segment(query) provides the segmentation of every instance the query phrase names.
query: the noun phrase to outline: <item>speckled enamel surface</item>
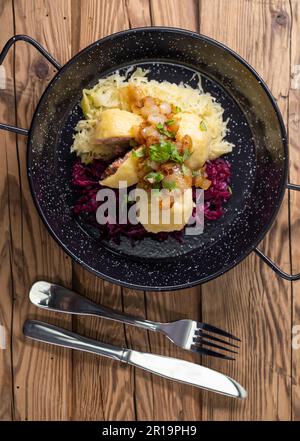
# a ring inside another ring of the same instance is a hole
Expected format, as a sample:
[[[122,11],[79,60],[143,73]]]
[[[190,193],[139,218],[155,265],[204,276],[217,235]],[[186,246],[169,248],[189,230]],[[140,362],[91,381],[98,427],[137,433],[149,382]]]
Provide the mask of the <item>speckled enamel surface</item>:
[[[263,83],[247,65],[226,48],[206,38],[190,32],[157,28],[148,28],[119,33],[95,43],[80,53],[62,68],[43,95],[32,122],[28,144],[28,173],[33,194],[39,211],[53,235],[72,257],[99,276],[120,284],[140,289],[165,290],[190,286],[213,278],[229,269],[247,255],[261,239],[273,220],[282,199],[287,167],[287,150],[284,129],[280,115]],[[219,221],[207,222],[203,235],[185,237],[182,244],[172,239],[162,243],[147,239],[133,247],[126,239],[119,245],[101,242],[83,225],[79,224],[72,214],[74,194],[70,179],[73,157],[69,154],[75,123],[82,117],[79,105],[82,89],[91,86],[99,79],[118,69],[125,69],[131,66],[141,66],[150,70],[149,77],[177,83],[181,81],[196,86],[195,72],[201,73],[203,89],[215,96],[225,109],[224,119],[229,118],[229,128],[228,139],[236,145],[233,153],[228,156],[233,172],[232,185],[233,195],[227,206],[226,214]]]

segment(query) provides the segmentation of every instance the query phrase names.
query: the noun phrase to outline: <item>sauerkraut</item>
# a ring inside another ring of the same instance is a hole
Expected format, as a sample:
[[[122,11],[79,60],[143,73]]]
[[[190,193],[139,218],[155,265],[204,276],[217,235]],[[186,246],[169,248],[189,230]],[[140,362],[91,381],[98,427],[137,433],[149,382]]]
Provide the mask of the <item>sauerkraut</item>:
[[[215,159],[224,154],[231,152],[233,145],[225,139],[227,131],[227,121],[223,120],[224,108],[208,93],[203,93],[200,78],[196,89],[184,84],[175,84],[165,81],[148,80],[148,71],[138,68],[131,74],[127,72],[124,76],[117,73],[100,80],[92,89],[84,89],[81,104],[85,119],[78,122],[75,130],[74,141],[71,150],[81,157],[82,162],[88,163],[95,159],[109,160],[116,156],[114,150],[110,144],[99,144],[94,141],[93,136],[96,126],[101,118],[101,114],[104,110],[111,109],[130,110],[124,89],[130,84],[135,84],[143,91],[144,95],[159,99],[177,107],[178,113],[187,112],[193,114],[202,120],[204,129],[209,133],[210,138],[208,159]]]

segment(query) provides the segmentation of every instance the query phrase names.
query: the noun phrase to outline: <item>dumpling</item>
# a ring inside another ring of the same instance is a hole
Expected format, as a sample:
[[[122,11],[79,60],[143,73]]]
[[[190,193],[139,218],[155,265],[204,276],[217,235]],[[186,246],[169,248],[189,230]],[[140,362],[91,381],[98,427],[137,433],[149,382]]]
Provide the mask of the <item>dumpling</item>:
[[[212,144],[210,147],[209,154],[209,160],[213,160],[216,159],[225,154],[232,152],[232,144],[228,142],[224,141],[219,142],[221,143]]]
[[[176,192],[172,191],[168,193],[173,200],[170,208],[169,202],[165,208],[161,200],[159,206],[155,202],[156,198],[151,198],[150,202],[147,198],[142,198],[137,202],[137,206],[140,213],[140,222],[148,232],[155,233],[177,231],[182,230],[189,220],[193,211],[193,206],[192,189],[190,188],[183,192]],[[165,218],[169,221],[164,223],[163,213],[165,210],[169,210],[169,217]],[[151,215],[155,216],[156,222],[151,221]]]
[[[141,116],[124,110],[116,109],[108,109],[103,111],[100,115],[100,119],[95,128],[94,135],[94,142],[101,144],[114,144],[118,143],[127,142],[134,137],[133,128],[136,126],[140,125],[143,120]]]
[[[105,171],[103,175],[103,179],[99,181],[100,184],[111,188],[119,188],[120,181],[124,181],[123,182],[122,186],[129,187],[138,183],[138,172],[137,168],[138,164],[138,158],[133,155],[132,156],[132,152],[128,152],[123,158],[119,158],[112,163]],[[123,185],[125,181],[126,185]]]
[[[208,159],[209,155],[209,148],[211,140],[211,136],[208,130],[201,130],[201,119],[196,115],[191,113],[183,112],[176,115],[175,118],[178,121],[179,127],[177,134],[178,140],[181,140],[185,135],[189,135],[192,140],[192,151],[190,157],[186,160],[185,164],[192,170],[197,170],[201,168]]]

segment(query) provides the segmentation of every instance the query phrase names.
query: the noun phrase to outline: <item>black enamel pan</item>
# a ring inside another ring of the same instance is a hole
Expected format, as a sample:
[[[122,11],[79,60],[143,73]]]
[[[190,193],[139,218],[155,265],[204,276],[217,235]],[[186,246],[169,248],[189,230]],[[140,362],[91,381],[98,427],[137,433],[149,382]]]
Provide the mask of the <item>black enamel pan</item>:
[[[224,273],[254,251],[281,276],[289,280],[300,279],[300,274],[290,275],[280,270],[272,261],[256,248],[272,224],[280,206],[286,189],[299,190],[299,186],[287,183],[288,167],[288,151],[286,133],[280,112],[267,86],[252,68],[233,51],[210,38],[180,29],[155,27],[136,29],[117,33],[96,42],[80,52],[63,67],[34,40],[26,36],[14,36],[5,46],[0,56],[1,64],[12,44],[19,40],[24,40],[36,47],[58,71],[41,98],[33,117],[29,131],[1,123],[0,128],[28,136],[27,157],[28,175],[33,198],[39,213],[54,238],[71,257],[98,276],[115,283],[136,289],[159,290],[170,290],[189,287],[212,279]],[[206,222],[204,233],[198,236],[187,236],[181,244],[171,239],[163,243],[148,238],[133,247],[124,239],[119,246],[98,240],[86,226],[79,223],[72,211],[74,196],[70,178],[73,159],[70,150],[74,126],[82,116],[79,105],[82,89],[91,87],[101,78],[115,71],[139,66],[149,68],[151,78],[195,85],[195,71],[201,74],[203,88],[217,98],[225,109],[225,118],[230,118],[228,139],[237,146],[228,158],[232,165],[232,185],[233,193],[223,217],[217,221]]]

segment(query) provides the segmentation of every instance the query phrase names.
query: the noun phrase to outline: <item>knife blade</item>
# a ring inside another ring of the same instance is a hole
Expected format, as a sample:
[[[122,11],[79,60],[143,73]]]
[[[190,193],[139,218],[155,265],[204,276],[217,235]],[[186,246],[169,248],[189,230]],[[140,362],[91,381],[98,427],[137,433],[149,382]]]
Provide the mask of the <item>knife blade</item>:
[[[188,384],[222,394],[237,398],[247,398],[247,392],[241,385],[231,378],[221,373],[206,367],[180,359],[164,356],[130,350],[127,361],[130,364],[148,371],[154,374],[173,380]]]
[[[247,392],[241,385],[231,378],[221,373],[200,365],[183,360],[164,356],[141,352],[125,348],[120,348],[112,345],[88,338],[65,329],[60,328],[50,324],[34,320],[27,320],[24,324],[23,331],[25,336],[32,339],[47,343],[93,353],[118,360],[166,378],[184,383],[236,398],[246,398]]]

